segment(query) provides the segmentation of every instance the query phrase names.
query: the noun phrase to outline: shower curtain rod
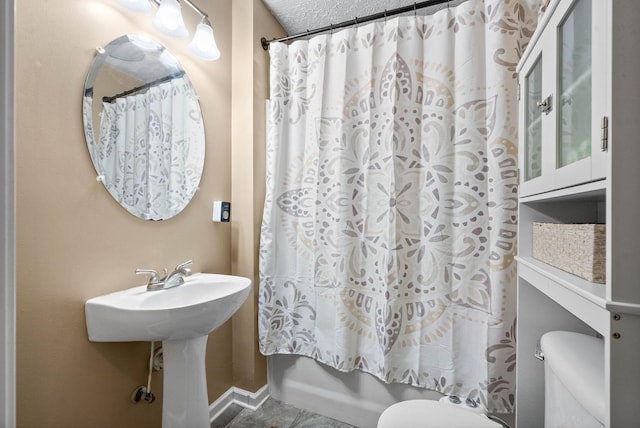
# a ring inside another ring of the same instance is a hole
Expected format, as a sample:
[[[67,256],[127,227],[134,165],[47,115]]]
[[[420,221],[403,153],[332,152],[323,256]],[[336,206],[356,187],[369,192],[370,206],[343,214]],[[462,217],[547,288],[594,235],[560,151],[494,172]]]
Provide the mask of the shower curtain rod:
[[[261,38],[261,43],[264,50],[268,50],[271,43],[289,41],[321,33],[355,25],[409,12],[424,8],[438,5],[446,3],[449,4],[451,0],[426,0],[428,1],[416,2],[414,4],[385,11],[346,21],[336,24],[331,24],[327,26],[285,37],[268,40],[264,37]]]

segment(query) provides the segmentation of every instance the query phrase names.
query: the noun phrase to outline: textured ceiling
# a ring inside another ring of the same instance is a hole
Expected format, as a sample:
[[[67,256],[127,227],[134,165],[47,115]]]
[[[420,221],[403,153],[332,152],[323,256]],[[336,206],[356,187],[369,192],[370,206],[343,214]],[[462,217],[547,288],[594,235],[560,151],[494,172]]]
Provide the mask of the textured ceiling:
[[[381,12],[404,6],[413,5],[415,1],[405,0],[262,0],[267,6],[286,31],[291,35],[326,26]],[[443,5],[428,9],[434,11],[447,5]],[[461,2],[459,1],[452,1],[451,6]],[[424,14],[425,10],[419,10],[418,14]]]

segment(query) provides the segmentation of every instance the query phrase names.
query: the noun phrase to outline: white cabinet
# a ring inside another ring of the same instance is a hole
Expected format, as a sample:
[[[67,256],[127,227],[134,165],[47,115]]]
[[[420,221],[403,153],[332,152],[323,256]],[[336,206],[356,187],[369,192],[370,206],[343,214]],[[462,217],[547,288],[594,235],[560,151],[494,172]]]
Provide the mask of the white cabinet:
[[[544,365],[533,357],[537,340],[547,331],[564,330],[602,336],[604,340],[605,380],[603,387],[606,404],[605,427],[640,427],[640,411],[640,0],[553,0],[518,67],[520,90],[520,137],[519,148],[520,170],[519,205],[517,368],[516,423],[517,428],[541,428],[544,420]],[[533,222],[570,223],[606,223],[607,255],[606,284],[594,284],[532,258],[532,226]],[[609,128],[602,132],[603,117]]]
[[[608,62],[607,2],[602,0],[578,0],[553,3],[554,9],[545,25],[545,31],[537,33],[533,46],[522,60],[519,76],[520,94],[520,132],[523,137],[524,149],[521,156],[520,169],[520,194],[524,196],[602,179],[606,176],[607,154],[606,139],[603,144],[601,127],[607,123],[610,114],[605,81],[609,81]]]

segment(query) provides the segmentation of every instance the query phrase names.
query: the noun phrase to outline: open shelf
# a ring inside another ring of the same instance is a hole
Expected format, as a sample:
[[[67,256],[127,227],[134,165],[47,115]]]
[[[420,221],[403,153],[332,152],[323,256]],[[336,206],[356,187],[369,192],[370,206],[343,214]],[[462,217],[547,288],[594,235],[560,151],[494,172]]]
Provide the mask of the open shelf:
[[[517,257],[518,267],[518,275],[540,291],[572,313],[578,318],[602,335],[608,334],[609,328],[609,314],[607,309],[606,288],[604,284],[595,284],[530,257]]]
[[[606,288],[605,284],[592,283],[577,276],[540,261],[532,257],[517,257],[518,262],[523,264],[539,273],[554,282],[566,288],[587,300],[600,307],[606,308]]]

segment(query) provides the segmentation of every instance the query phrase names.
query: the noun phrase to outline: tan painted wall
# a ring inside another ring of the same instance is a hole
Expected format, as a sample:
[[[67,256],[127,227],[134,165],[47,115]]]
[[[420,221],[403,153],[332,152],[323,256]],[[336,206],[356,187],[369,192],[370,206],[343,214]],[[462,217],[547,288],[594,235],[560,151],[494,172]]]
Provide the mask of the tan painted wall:
[[[258,251],[265,185],[265,101],[269,95],[269,54],[261,48],[260,37],[264,36],[269,39],[285,35],[284,31],[260,0],[233,0],[233,69],[232,160],[232,180],[233,216],[241,221],[233,225],[232,252],[232,269],[234,274],[249,277],[254,280],[254,298],[246,302],[234,317],[233,332],[234,379],[237,386],[254,392],[267,382],[266,358],[260,354],[258,344],[257,318],[258,298]]]
[[[160,427],[161,403],[131,405],[128,398],[135,387],[146,382],[148,343],[90,343],[87,338],[83,303],[89,298],[142,283],[134,274],[135,267],[166,268],[193,257],[195,271],[231,273],[231,227],[227,224],[213,224],[210,220],[212,200],[231,198],[231,0],[202,0],[199,4],[209,12],[222,55],[219,61],[207,62],[191,58],[185,49],[188,41],[169,39],[151,28],[151,16],[120,11],[115,0],[21,0],[16,3],[16,53],[17,297],[17,427]],[[200,190],[185,211],[169,221],[147,223],[130,215],[116,203],[96,180],[83,135],[81,108],[83,84],[96,47],[126,33],[144,34],[164,44],[182,63],[200,97],[206,130],[206,160]],[[210,336],[207,362],[209,395],[211,402],[232,385],[232,333],[230,321]],[[185,8],[188,28],[194,29],[198,17]],[[161,398],[161,375],[154,376],[153,387]]]

